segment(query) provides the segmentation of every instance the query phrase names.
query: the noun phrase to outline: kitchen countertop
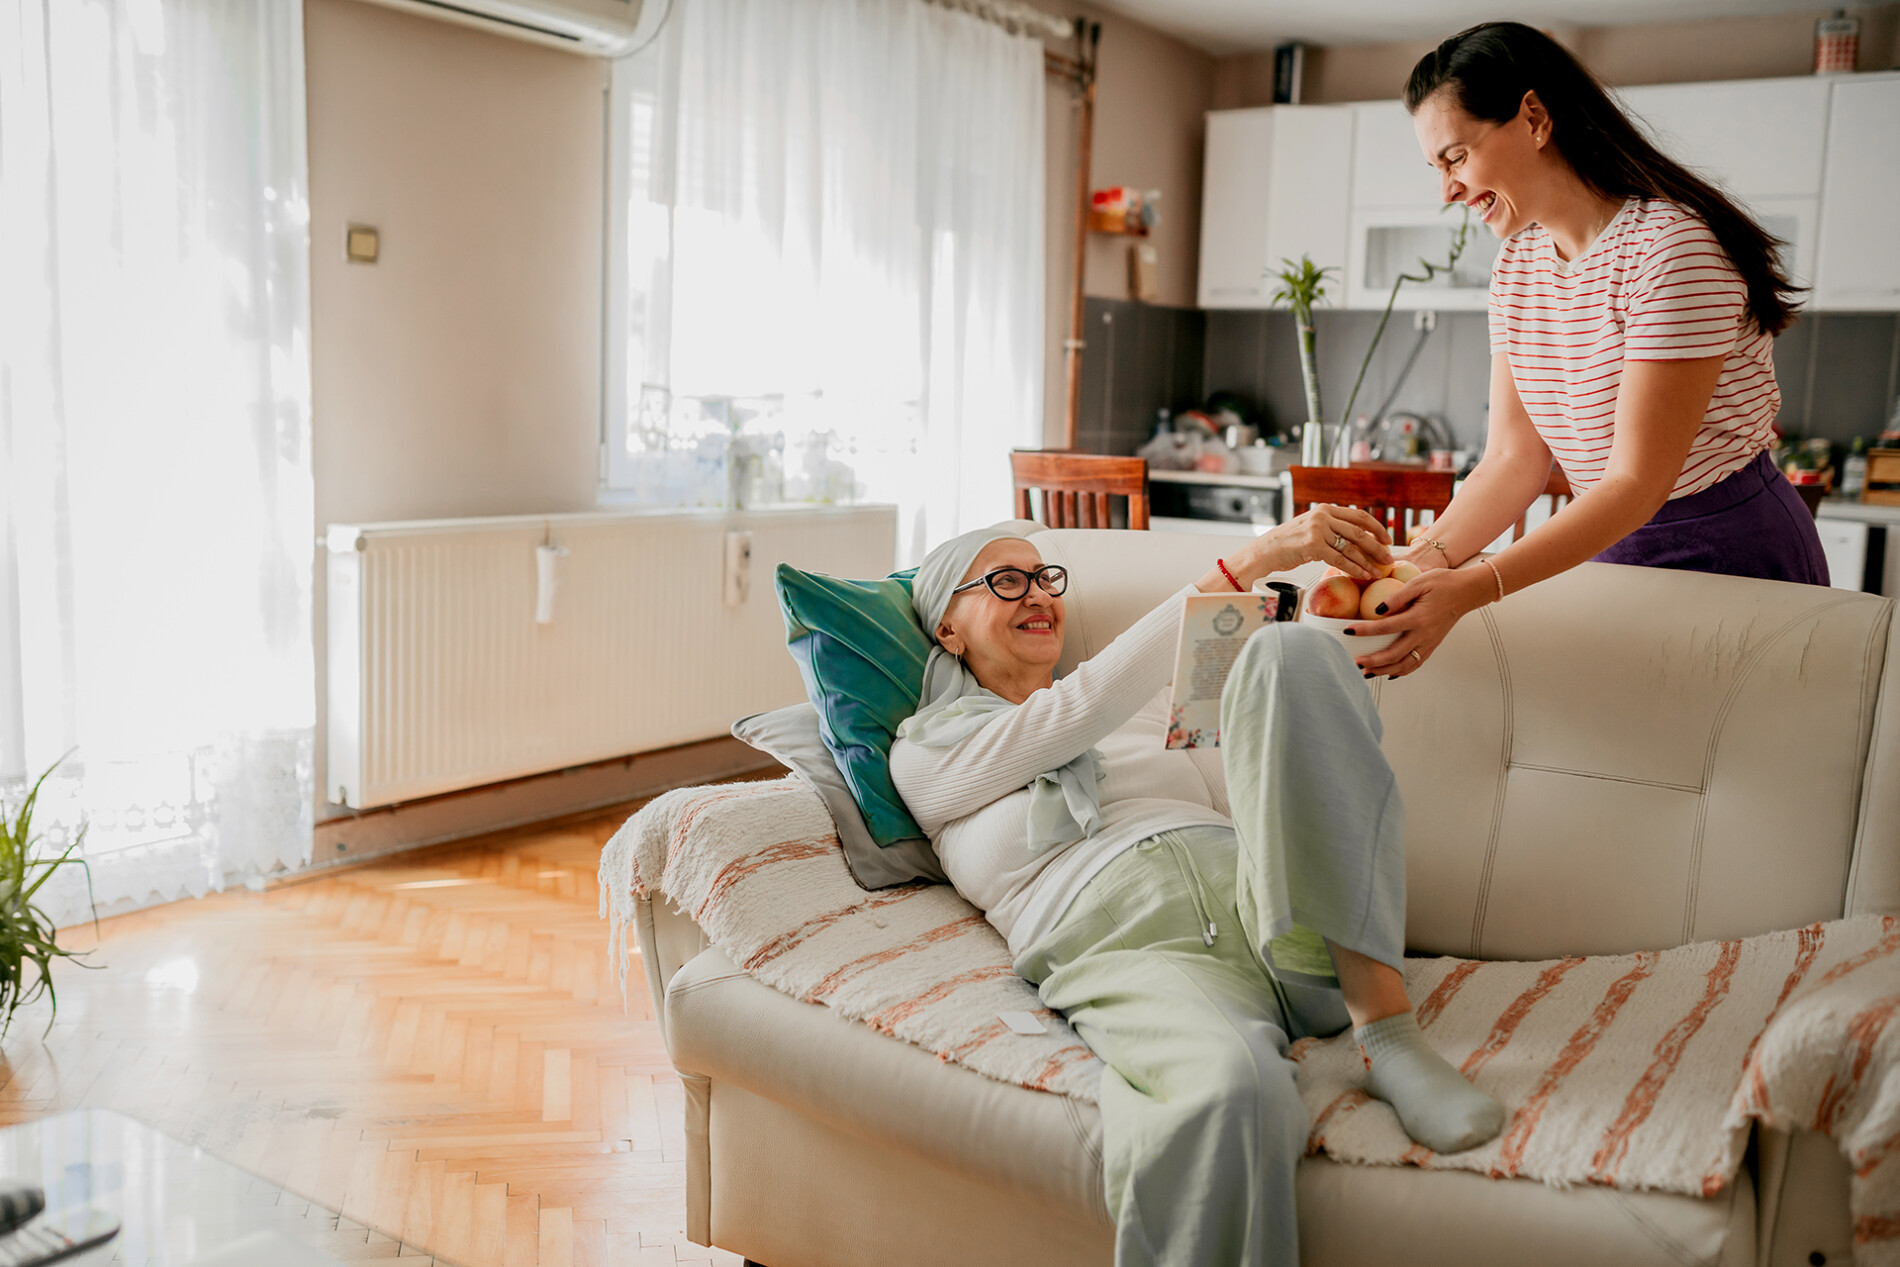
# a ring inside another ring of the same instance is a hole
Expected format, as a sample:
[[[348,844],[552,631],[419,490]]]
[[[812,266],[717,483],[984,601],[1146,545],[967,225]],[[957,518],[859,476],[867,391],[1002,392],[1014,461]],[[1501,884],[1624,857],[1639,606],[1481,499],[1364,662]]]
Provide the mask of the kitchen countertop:
[[[1151,468],[1148,474],[1150,481],[1235,487],[1278,488],[1281,482],[1280,474],[1255,474],[1240,472],[1213,473],[1195,470],[1163,470]]]
[[[1817,512],[1817,517],[1855,521],[1882,526],[1900,526],[1900,507],[1864,504],[1843,499],[1824,498],[1820,503]]]

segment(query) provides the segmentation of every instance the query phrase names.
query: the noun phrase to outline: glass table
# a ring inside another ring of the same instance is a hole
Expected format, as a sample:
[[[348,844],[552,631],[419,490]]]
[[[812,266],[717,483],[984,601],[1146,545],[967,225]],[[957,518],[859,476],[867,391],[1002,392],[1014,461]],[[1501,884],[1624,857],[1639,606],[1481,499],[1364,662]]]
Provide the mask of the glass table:
[[[265,1263],[275,1267],[327,1267],[340,1261],[333,1249],[359,1259],[367,1255],[344,1247],[388,1242],[390,1257],[396,1253],[395,1243],[260,1178],[115,1111],[94,1108],[65,1112],[0,1129],[0,1176],[42,1185],[46,1194],[45,1221],[63,1227],[62,1213],[94,1208],[118,1218],[123,1226],[117,1236],[101,1245],[60,1261],[78,1267],[123,1263],[159,1267],[221,1267]],[[427,1257],[400,1260],[426,1264]]]

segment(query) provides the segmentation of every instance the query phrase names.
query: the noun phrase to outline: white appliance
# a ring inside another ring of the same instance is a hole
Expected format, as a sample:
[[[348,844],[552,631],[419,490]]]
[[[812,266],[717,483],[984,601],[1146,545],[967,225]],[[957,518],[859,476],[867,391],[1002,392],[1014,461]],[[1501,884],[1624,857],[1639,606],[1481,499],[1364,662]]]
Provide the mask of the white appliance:
[[[587,55],[618,58],[641,47],[664,20],[677,0],[454,0],[371,0],[385,6]]]

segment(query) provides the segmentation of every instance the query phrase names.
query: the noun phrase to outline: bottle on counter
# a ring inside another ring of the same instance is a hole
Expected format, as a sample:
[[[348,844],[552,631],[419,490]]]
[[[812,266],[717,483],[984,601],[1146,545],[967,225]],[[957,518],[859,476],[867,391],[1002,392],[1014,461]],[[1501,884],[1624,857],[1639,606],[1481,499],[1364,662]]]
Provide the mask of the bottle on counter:
[[[1839,491],[1843,497],[1858,500],[1865,488],[1868,467],[1867,446],[1863,437],[1855,437],[1851,445],[1849,454],[1844,461]]]

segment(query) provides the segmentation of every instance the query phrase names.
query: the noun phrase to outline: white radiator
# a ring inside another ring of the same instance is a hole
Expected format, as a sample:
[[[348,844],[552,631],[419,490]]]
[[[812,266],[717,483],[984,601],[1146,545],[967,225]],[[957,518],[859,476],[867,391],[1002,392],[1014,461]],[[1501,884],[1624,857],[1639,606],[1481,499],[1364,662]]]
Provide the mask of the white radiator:
[[[787,651],[772,581],[777,562],[843,576],[883,576],[894,559],[895,510],[885,506],[724,513],[586,514],[330,526],[327,536],[328,799],[356,808],[377,806],[723,735],[736,718],[804,698],[796,666]],[[729,533],[750,533],[749,594],[734,606],[725,595]],[[537,622],[537,547],[564,547],[555,562],[558,584],[546,624]]]

